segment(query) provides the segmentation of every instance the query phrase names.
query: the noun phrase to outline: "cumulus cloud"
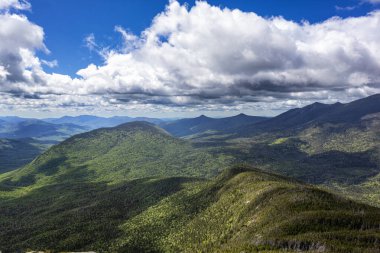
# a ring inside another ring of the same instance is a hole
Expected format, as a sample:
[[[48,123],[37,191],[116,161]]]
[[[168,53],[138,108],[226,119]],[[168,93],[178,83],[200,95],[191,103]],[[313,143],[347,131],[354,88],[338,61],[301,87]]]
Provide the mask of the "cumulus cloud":
[[[4,90],[4,86],[9,88],[19,82],[28,82],[32,81],[36,69],[40,69],[40,62],[35,56],[35,50],[41,50],[47,53],[49,52],[43,42],[44,33],[42,28],[29,22],[25,16],[5,13],[5,14],[0,15],[0,21],[1,25],[0,30],[0,65],[7,74],[6,77],[7,81],[1,86]]]
[[[43,43],[43,32],[41,28],[29,22],[25,17],[19,15],[3,14],[0,18],[8,22],[9,29],[0,28],[0,78],[7,80],[0,90],[9,94],[36,95],[48,105],[49,98],[65,98],[65,105],[79,106],[82,99],[84,106],[90,107],[89,97],[99,99],[92,106],[102,105],[111,108],[129,106],[171,108],[204,109],[211,110],[251,106],[265,108],[287,107],[314,100],[331,101],[354,98],[380,92],[380,16],[380,12],[374,12],[362,17],[341,19],[336,17],[317,24],[298,23],[279,17],[265,18],[252,13],[212,6],[205,2],[198,2],[191,9],[172,0],[164,12],[155,17],[151,25],[138,36],[119,26],[114,29],[121,35],[124,42],[121,48],[115,49],[99,48],[92,33],[84,40],[88,48],[100,52],[104,59],[104,64],[99,66],[92,64],[76,72],[81,78],[72,78],[65,75],[45,73],[41,67],[42,61],[33,54],[37,50],[48,51]],[[55,102],[49,106],[61,106]],[[72,101],[68,97],[77,99]],[[22,30],[26,33],[16,32]]]
[[[281,97],[285,94],[313,93],[320,91],[332,91],[347,92],[355,88],[378,87],[380,70],[379,45],[380,34],[376,32],[380,27],[380,12],[375,12],[364,17],[343,19],[334,18],[318,24],[300,24],[277,17],[266,19],[253,13],[247,13],[237,10],[221,9],[210,5],[205,2],[199,2],[190,10],[174,1],[167,7],[166,11],[155,18],[151,26],[138,38],[128,35],[125,40],[127,44],[132,41],[137,48],[124,52],[110,51],[103,66],[92,65],[77,72],[82,78],[90,93],[96,92],[148,96],[149,101],[158,103],[189,104],[220,99],[224,102],[238,99],[251,101],[266,96]]]

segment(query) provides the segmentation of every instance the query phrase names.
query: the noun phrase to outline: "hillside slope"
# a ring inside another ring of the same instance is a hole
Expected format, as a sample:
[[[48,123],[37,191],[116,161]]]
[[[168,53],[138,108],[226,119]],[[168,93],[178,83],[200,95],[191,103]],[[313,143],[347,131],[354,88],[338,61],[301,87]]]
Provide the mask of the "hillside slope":
[[[48,145],[39,142],[32,139],[22,139],[18,140],[6,139],[0,139],[0,173],[2,173],[16,169],[27,164],[44,151],[48,148]]]
[[[48,184],[78,181],[83,182],[100,182],[115,183],[138,178],[164,176],[178,176],[211,177],[227,166],[232,158],[221,155],[212,154],[203,149],[193,147],[191,143],[173,137],[161,129],[147,122],[132,122],[112,128],[100,129],[74,136],[53,147],[23,168],[0,176],[0,181],[7,181],[2,185],[7,185],[11,188],[15,186],[28,186],[34,188]]]
[[[291,110],[276,117],[242,128],[234,128],[231,132],[196,136],[192,139],[199,146],[206,146],[233,156],[237,159],[264,170],[273,172],[292,177],[311,183],[322,184],[347,195],[370,204],[380,206],[380,95],[374,95],[346,104],[338,104],[328,105],[317,103],[301,108]]]
[[[0,236],[0,244],[5,253],[23,249],[65,251],[132,252],[254,252],[267,250],[295,252],[299,250],[315,252],[376,252],[380,246],[380,209],[353,202],[304,184],[284,178],[244,167],[236,167],[223,173],[216,180],[208,181],[185,178],[150,178],[134,180],[116,185],[107,185],[100,183],[69,183],[49,185],[29,193],[24,196],[5,199],[0,198],[1,225]]]
[[[340,103],[330,104],[314,103],[305,107],[293,109],[277,116],[264,121],[252,124],[243,128],[236,128],[229,131],[231,131],[243,135],[250,136],[250,135],[264,132],[300,130],[315,125],[328,124],[326,123],[335,124],[345,124],[347,125],[359,123],[366,116],[380,112],[380,94],[376,94],[371,96],[345,104]]]

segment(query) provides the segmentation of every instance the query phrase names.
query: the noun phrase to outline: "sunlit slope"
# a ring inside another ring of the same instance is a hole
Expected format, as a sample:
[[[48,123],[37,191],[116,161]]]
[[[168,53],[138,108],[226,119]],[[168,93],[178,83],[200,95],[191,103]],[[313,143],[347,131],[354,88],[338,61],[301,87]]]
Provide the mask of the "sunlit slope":
[[[71,182],[100,182],[115,183],[138,178],[164,176],[182,176],[211,177],[227,166],[228,158],[221,155],[213,155],[201,149],[194,148],[191,143],[172,137],[161,129],[149,123],[143,122],[135,122],[122,125],[117,127],[100,129],[75,136],[53,147],[22,169],[0,176],[1,187],[37,187],[48,184]]]
[[[224,173],[214,182],[208,183],[203,186],[183,191],[168,198],[128,221],[121,227],[125,232],[124,236],[117,245],[127,252],[135,250],[147,251],[152,248],[159,249],[163,252],[217,252],[251,252],[257,250],[308,250],[318,252],[375,252],[380,246],[379,209],[355,203],[307,185],[302,184],[258,171],[252,171],[243,167],[238,167]]]
[[[0,232],[0,244],[4,250],[14,251],[20,249],[68,251],[127,252],[252,252],[264,250],[279,252],[286,250],[293,252],[300,250],[315,252],[376,252],[380,246],[380,209],[353,202],[304,184],[285,178],[240,166],[222,173],[216,180],[206,181],[186,178],[144,179],[135,180],[119,185],[106,185],[101,183],[81,184],[59,184],[44,187],[23,197],[2,202],[0,208],[2,224],[7,224]]]

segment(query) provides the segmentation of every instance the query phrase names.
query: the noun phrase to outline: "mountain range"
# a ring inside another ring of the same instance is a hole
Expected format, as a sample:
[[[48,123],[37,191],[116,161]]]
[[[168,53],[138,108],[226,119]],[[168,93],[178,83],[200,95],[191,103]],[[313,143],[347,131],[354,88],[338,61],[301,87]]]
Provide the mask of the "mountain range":
[[[77,134],[53,146],[21,168],[0,174],[0,250],[7,252],[34,250],[59,252],[78,251],[123,252],[378,252],[380,242],[380,95],[374,95],[351,103],[326,105],[317,103],[302,108],[294,109],[272,118],[253,117],[241,114],[233,117],[215,119],[204,116],[167,122],[130,122]],[[10,140],[1,142],[3,146],[12,145]],[[62,121],[58,124],[74,124]]]
[[[264,117],[250,116],[244,114],[240,114],[235,116],[223,118],[211,118],[204,115],[194,118],[175,120],[177,121],[167,122],[160,124],[161,127],[173,135],[178,137],[191,136],[189,135],[199,134],[210,131],[213,132],[221,132],[230,130],[236,128],[238,128],[264,121],[269,118]]]

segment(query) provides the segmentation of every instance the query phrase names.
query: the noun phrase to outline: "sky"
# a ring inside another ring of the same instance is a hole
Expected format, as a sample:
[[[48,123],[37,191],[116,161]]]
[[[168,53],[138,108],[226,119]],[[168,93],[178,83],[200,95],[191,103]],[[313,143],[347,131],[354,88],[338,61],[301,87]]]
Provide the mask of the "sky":
[[[50,117],[66,115],[92,114],[106,116],[119,115],[161,117],[189,117],[204,114],[212,116],[226,116],[242,112],[253,115],[275,115],[291,108],[303,106],[316,101],[327,103],[346,102],[380,92],[380,0],[265,0],[248,1],[244,0],[180,1],[148,0],[64,0],[0,0],[0,115],[14,115],[32,117]]]

